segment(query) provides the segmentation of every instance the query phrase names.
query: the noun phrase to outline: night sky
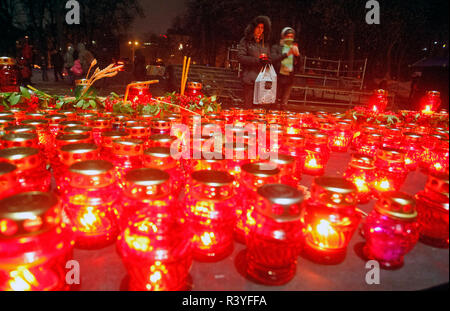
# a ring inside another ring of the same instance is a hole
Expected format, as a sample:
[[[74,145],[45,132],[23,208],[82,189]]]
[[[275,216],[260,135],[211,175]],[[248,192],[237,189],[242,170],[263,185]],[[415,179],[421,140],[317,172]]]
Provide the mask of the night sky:
[[[165,33],[171,25],[172,21],[178,14],[182,13],[185,7],[185,0],[139,0],[144,10],[146,17],[144,18],[136,18],[130,30],[138,35],[143,34],[150,32],[159,33]]]

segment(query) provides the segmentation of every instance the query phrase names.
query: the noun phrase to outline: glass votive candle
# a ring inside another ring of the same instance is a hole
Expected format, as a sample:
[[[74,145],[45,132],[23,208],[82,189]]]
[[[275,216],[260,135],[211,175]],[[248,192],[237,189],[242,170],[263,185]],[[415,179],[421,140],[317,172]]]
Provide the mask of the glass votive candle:
[[[288,185],[297,188],[300,186],[299,183],[301,179],[301,168],[296,162],[294,157],[288,154],[278,153],[277,156],[269,160],[270,162],[275,164],[280,170],[280,183]]]
[[[369,202],[372,197],[372,185],[375,179],[375,169],[374,158],[365,155],[353,153],[350,162],[344,174],[344,178],[351,182],[356,186],[357,190],[357,199],[359,204],[364,204]]]
[[[324,174],[325,168],[330,156],[330,152],[328,148],[328,135],[321,133],[314,133],[310,138],[306,140],[305,149],[306,155],[303,169],[303,173],[309,175],[315,176],[319,176]]]
[[[19,134],[26,133],[35,134],[37,135],[36,129],[37,128],[31,125],[14,125],[12,126],[6,127],[5,130],[4,128],[5,134]]]
[[[356,212],[357,198],[357,189],[354,184],[341,177],[328,177],[324,176],[316,178],[313,182],[311,190],[311,196],[308,200],[304,202],[301,217],[304,233],[305,244],[304,255],[314,262],[325,264],[336,264],[342,262],[345,258],[348,244],[358,226],[361,219],[360,214]]]
[[[402,148],[402,130],[399,128],[392,128],[388,127],[383,131],[382,146],[384,148],[389,148],[399,150]]]
[[[26,119],[28,120],[24,120],[20,123],[23,125],[30,125],[35,127],[37,135],[38,135],[39,143],[42,149],[45,150],[45,153],[49,152],[54,146],[53,147],[54,142],[54,138],[51,134],[49,130],[49,125],[48,120],[38,119]]]
[[[154,118],[151,122],[151,133],[154,134],[170,134],[171,130],[171,122],[169,119],[165,118]]]
[[[390,191],[399,191],[405,180],[409,172],[405,166],[404,153],[398,151],[394,149],[386,148],[379,149],[375,158],[375,168],[376,166],[375,178],[373,182],[373,188],[377,193],[381,192]]]
[[[233,176],[225,172],[215,171],[197,171],[192,173],[192,184],[186,189],[184,201],[185,220],[190,228],[190,234],[193,250],[193,258],[199,261],[218,261],[229,255],[233,249],[233,233],[235,221],[235,208],[233,182]]]
[[[296,189],[287,185],[277,184],[268,184],[261,187],[257,190],[258,197],[253,204],[255,207],[252,214],[256,225],[252,226],[247,238],[246,271],[250,277],[258,282],[268,285],[281,285],[287,283],[295,276],[296,272],[298,256],[300,255],[303,243],[302,226],[300,218],[301,206],[303,199],[303,193]]]
[[[55,180],[56,185],[58,193],[62,193],[67,190],[69,186],[69,168],[72,164],[83,161],[90,160],[95,160],[99,159],[99,149],[95,144],[91,143],[73,143],[62,146],[58,151],[58,156],[52,164],[52,169]]]
[[[424,243],[435,247],[448,248],[449,246],[449,178],[448,174],[440,174],[438,175],[430,174],[424,191],[417,193],[415,197],[417,206],[418,218],[420,234],[420,240]]]
[[[405,155],[405,165],[410,171],[414,171],[417,168],[420,161],[421,153],[421,142],[424,136],[411,132],[405,132],[401,141],[401,146],[402,144],[401,150]]]
[[[92,133],[95,144],[99,145],[100,147],[101,143],[102,133],[110,130],[112,126],[111,118],[105,117],[95,117],[91,119],[90,118],[88,125],[93,128],[92,129]]]
[[[236,221],[234,233],[235,240],[241,243],[245,243],[245,238],[249,231],[251,226],[255,225],[254,220],[251,216],[253,210],[251,202],[255,200],[257,196],[256,192],[258,188],[266,184],[278,183],[280,178],[280,170],[274,163],[270,163],[256,162],[254,163],[247,163],[242,166],[242,171],[241,176],[240,187],[236,189],[236,205],[235,209],[236,215]]]
[[[388,269],[400,268],[403,264],[404,256],[414,247],[418,240],[419,236],[419,232],[417,220],[417,213],[414,199],[409,195],[399,192],[385,192],[380,197],[373,210],[366,218],[363,225],[364,236],[366,241],[363,251],[366,258],[377,260],[381,268]]]
[[[117,182],[122,189],[124,185],[124,176],[129,170],[143,167],[144,153],[144,142],[141,140],[129,138],[121,138],[113,141],[112,152],[111,157],[106,159],[114,165],[116,174]]]
[[[368,134],[362,134],[358,147],[356,149],[357,152],[361,154],[373,157],[375,157],[377,153],[378,149],[382,147],[382,135],[377,133],[370,133]]]
[[[337,122],[335,128],[332,130],[330,130],[329,145],[330,150],[336,152],[347,152],[348,148],[352,142],[353,132],[351,127],[351,123],[343,122]]]
[[[59,130],[59,123],[63,121],[67,120],[67,118],[65,115],[59,114],[50,114],[52,115],[47,115],[46,114],[45,119],[49,121],[49,130],[50,132],[53,136],[54,137],[58,134]]]
[[[293,156],[300,171],[304,170],[303,169],[306,157],[306,153],[305,148],[306,140],[305,136],[301,135],[285,135],[282,141],[280,146],[279,153],[281,153]]]
[[[0,290],[5,291],[55,291],[68,290],[69,286],[66,282],[66,262],[72,258],[73,239],[72,233],[61,220],[61,207],[59,198],[52,193],[34,192],[25,192],[5,198],[0,201]]]
[[[177,196],[180,193],[186,182],[186,174],[181,165],[180,161],[176,160],[172,157],[170,148],[166,147],[150,147],[144,151],[143,158],[143,166],[149,168],[154,168],[163,170],[167,172],[171,176],[172,190],[173,194]]]
[[[107,159],[112,157],[113,149],[113,141],[117,139],[123,139],[128,137],[128,133],[124,131],[113,130],[109,130],[109,131],[102,132],[101,137],[100,151],[101,157]]]
[[[0,162],[0,199],[10,196],[16,193],[17,193],[17,182],[16,178],[15,171],[18,168],[14,165],[6,162]]]
[[[17,182],[17,186],[20,192],[33,191],[39,191],[46,192],[50,190],[51,180],[51,173],[46,168],[46,164],[42,155],[37,148],[23,147],[16,147],[12,148],[0,149],[0,162],[7,162],[16,166],[17,170],[14,172]]]
[[[149,137],[148,142],[148,147],[165,147],[170,148],[173,142],[174,142],[178,139],[176,136],[172,136],[168,134],[154,134]]]
[[[117,186],[115,176],[114,167],[110,162],[102,160],[89,160],[75,163],[69,167],[68,177],[69,185],[67,189],[62,195],[63,205],[63,221],[73,229],[76,243],[75,246],[84,249],[98,249],[108,245],[114,242],[119,232],[118,221],[119,215],[116,203],[121,194],[120,188]]]

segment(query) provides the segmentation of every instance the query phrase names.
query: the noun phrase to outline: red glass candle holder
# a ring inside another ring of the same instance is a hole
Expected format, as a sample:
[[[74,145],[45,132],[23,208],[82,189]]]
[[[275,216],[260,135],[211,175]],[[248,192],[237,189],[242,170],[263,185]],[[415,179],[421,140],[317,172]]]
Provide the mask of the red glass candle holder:
[[[49,130],[49,125],[48,120],[32,119],[26,119],[28,120],[24,120],[20,123],[23,125],[30,125],[35,127],[36,128],[36,132],[38,136],[40,146],[44,149],[46,153],[51,149],[53,148],[54,141],[54,137],[51,134]]]
[[[62,133],[63,134],[73,134],[88,135],[91,140],[93,140],[94,139],[92,127],[88,126],[72,126],[70,127],[66,127]]]
[[[300,171],[302,171],[305,163],[306,155],[305,148],[306,140],[305,136],[301,135],[285,135],[282,140],[279,151],[279,153],[290,155],[294,157],[296,162],[296,165]]]
[[[113,141],[111,157],[106,159],[114,165],[115,169],[117,182],[120,187],[123,188],[125,182],[124,179],[125,174],[130,170],[143,167],[144,153],[144,142],[141,140],[129,138],[121,138]]]
[[[301,206],[303,199],[303,194],[298,190],[289,186],[280,184],[267,184],[257,190],[258,197],[254,203],[255,208],[252,214],[255,220],[256,225],[252,226],[247,241],[247,273],[250,277],[258,282],[268,285],[281,285],[289,282],[296,275],[297,260],[302,248],[302,227],[300,218]]]
[[[159,213],[168,217],[174,217],[176,212],[176,202],[177,198],[172,192],[172,184],[170,180],[170,175],[166,172],[162,170],[153,168],[141,168],[130,170],[125,176],[125,182],[123,194],[120,200],[121,209],[120,214],[121,219],[119,223],[121,230],[125,229],[129,222],[132,216],[140,213],[145,214],[147,209],[153,209],[148,212],[153,212],[156,217],[160,217]]]
[[[129,88],[128,99],[130,101],[133,103],[140,104],[144,104],[148,103],[152,101],[152,95],[150,91],[149,86],[145,84],[139,84],[143,82],[133,82],[134,85]]]
[[[100,153],[102,158],[107,159],[111,158],[112,157],[113,149],[113,141],[117,139],[123,139],[128,137],[128,133],[124,131],[110,130],[108,131],[102,132],[101,136]]]
[[[113,115],[112,124],[112,128],[113,130],[117,130],[119,131],[124,130],[124,123],[130,119],[129,115],[121,114],[115,114]]]
[[[377,193],[389,191],[399,191],[405,180],[409,172],[405,165],[405,159],[404,153],[398,151],[394,149],[386,148],[379,149],[375,158],[375,166],[376,168],[375,179],[373,183],[373,188]]]
[[[286,123],[285,130],[287,135],[298,135],[302,133],[302,129],[301,120],[299,117],[293,117],[291,116],[286,118]]]
[[[46,164],[38,148],[20,147],[15,147],[13,148],[0,149],[0,162],[7,162],[16,166],[17,168],[14,174],[15,174],[17,182],[17,186],[20,192],[33,191],[41,191],[46,192],[50,190],[51,180],[51,173],[46,168]]]
[[[353,134],[352,128],[350,123],[344,122],[337,122],[336,127],[330,131],[329,143],[329,147],[331,151],[338,152],[347,152],[348,148],[350,145],[352,140]]]
[[[59,150],[64,146],[69,144],[80,143],[93,143],[93,140],[89,134],[66,134],[60,133],[62,134],[58,134],[54,141],[55,141],[54,148],[47,152],[46,156],[50,163],[50,165],[54,166],[59,160],[58,158],[59,156]]]
[[[345,258],[348,244],[359,224],[361,217],[356,211],[357,197],[357,189],[355,185],[343,178],[322,176],[315,179],[311,189],[311,197],[304,204],[301,217],[304,232],[305,244],[304,255],[313,261],[323,264],[336,264],[342,262]]]
[[[359,154],[352,154],[352,157],[347,169],[344,174],[344,177],[355,185],[357,189],[357,199],[359,204],[364,204],[369,202],[373,194],[372,185],[375,180],[375,175],[376,171],[374,161],[372,157]]]
[[[401,151],[405,153],[405,166],[411,171],[415,170],[418,166],[421,156],[421,145],[423,137],[422,135],[416,134],[412,132],[405,132],[401,141],[402,146]]]
[[[35,192],[26,192],[0,200],[0,291],[55,291],[68,290],[69,286],[66,282],[66,262],[72,258],[73,239],[71,231],[61,221],[61,208],[59,199],[51,193]]]
[[[148,147],[163,147],[170,148],[173,142],[177,141],[177,137],[166,134],[154,134],[149,137],[148,143]]]
[[[206,170],[223,171],[227,171],[226,167],[227,161],[222,153],[205,152],[201,154],[201,159],[192,159],[185,164],[184,169],[188,177],[195,171]]]
[[[143,141],[145,147],[148,147],[148,140],[150,136],[150,128],[146,125],[143,123],[137,123],[139,124],[130,125],[125,127],[125,130],[129,133],[129,137],[133,139],[137,139]]]
[[[309,139],[307,138],[305,148],[306,155],[303,169],[303,173],[309,175],[315,176],[319,176],[324,174],[325,168],[330,156],[330,151],[328,148],[328,135],[321,133],[317,133],[312,135]]]
[[[72,164],[83,161],[90,160],[95,160],[99,159],[99,149],[95,144],[91,143],[71,143],[61,147],[58,152],[58,156],[52,164],[52,169],[58,193],[64,193],[70,187],[68,175],[69,175],[69,168]]]
[[[241,167],[245,164],[251,162],[248,158],[248,145],[236,144],[238,143],[228,144],[226,143],[224,146],[225,151],[226,163],[226,169],[228,173],[232,175],[234,179],[233,183],[236,190],[240,185]]]
[[[448,174],[432,175],[429,175],[425,190],[418,193],[415,195],[417,206],[419,227],[420,233],[420,240],[424,243],[435,247],[448,248],[449,246],[449,178]]]
[[[100,145],[101,145],[101,143],[102,133],[110,130],[112,126],[111,118],[100,117],[96,117],[89,120],[89,126],[92,127],[92,133],[95,144]]]
[[[53,136],[54,138],[59,132],[59,123],[63,121],[67,120],[67,118],[65,115],[59,114],[52,114],[44,116],[46,117],[44,118],[49,121],[49,130],[50,132]]]
[[[235,240],[241,243],[245,243],[245,240],[250,230],[251,226],[255,225],[254,219],[250,216],[253,211],[253,207],[252,203],[257,197],[256,192],[258,188],[266,184],[278,183],[280,178],[280,169],[273,164],[269,166],[269,163],[255,162],[257,163],[248,163],[243,165],[242,168],[240,187],[236,191],[236,205],[235,209],[236,215],[236,221],[234,233]]]
[[[438,110],[441,105],[441,103],[440,92],[436,91],[427,91],[426,95],[422,98],[420,104],[420,108],[421,114],[426,115],[430,115],[438,111]]]
[[[419,234],[417,219],[417,214],[414,199],[408,195],[400,192],[387,192],[382,194],[373,211],[367,216],[363,225],[364,236],[366,241],[363,251],[366,258],[377,260],[381,268],[388,269],[400,268],[403,264],[404,256],[414,247],[418,240]]]
[[[270,159],[270,162],[276,164],[280,171],[280,183],[288,185],[298,189],[301,178],[301,168],[293,156],[286,154],[279,153],[277,156]]]
[[[116,203],[121,193],[120,189],[117,185],[115,176],[114,167],[111,163],[103,160],[90,160],[76,163],[70,166],[67,178],[70,186],[64,192],[62,196],[63,202],[63,221],[73,229],[76,243],[75,247],[86,249],[99,249],[114,242],[119,232],[118,221],[119,215]]]
[[[181,162],[176,160],[172,157],[170,148],[166,147],[152,147],[144,150],[143,161],[143,166],[149,168],[154,168],[163,170],[167,172],[171,176],[172,190],[173,194],[177,196],[180,193],[186,182],[186,176],[184,171],[181,166]]]
[[[170,136],[171,128],[171,122],[169,119],[165,118],[154,118],[151,123],[151,133],[154,134],[169,134]]]
[[[399,150],[401,150],[402,146],[402,130],[398,128],[386,128],[383,132],[382,147],[385,148],[389,148]]]
[[[186,190],[184,201],[184,209],[185,213],[184,217],[189,226],[193,252],[193,258],[199,261],[218,261],[229,255],[233,249],[233,234],[235,219],[235,208],[233,184],[233,177],[229,174],[225,172],[215,171],[197,171],[192,174],[192,184]]]
[[[432,174],[441,174],[448,170],[449,166],[449,139],[442,137],[437,143],[434,149],[430,150],[429,157],[431,161],[431,166],[428,167],[428,172]]]
[[[387,91],[382,89],[374,90],[374,94],[370,97],[368,105],[369,112],[370,111],[374,113],[383,113],[385,110],[388,104],[388,93]]]
[[[18,84],[19,76],[19,72],[16,63],[15,59],[10,57],[0,57],[0,92],[19,92],[19,82]]]
[[[16,178],[15,171],[18,168],[14,165],[6,162],[0,162],[0,199],[10,196],[16,193],[17,193],[17,182]]]
[[[186,96],[193,97],[198,97],[202,98],[204,95],[202,92],[202,83],[198,82],[188,82],[187,84],[187,88],[185,94]]]

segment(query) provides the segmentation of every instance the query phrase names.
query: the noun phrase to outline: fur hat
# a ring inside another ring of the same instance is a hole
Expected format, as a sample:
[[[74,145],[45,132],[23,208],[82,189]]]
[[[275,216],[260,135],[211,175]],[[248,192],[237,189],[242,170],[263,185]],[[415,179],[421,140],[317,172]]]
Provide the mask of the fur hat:
[[[289,27],[285,27],[281,32],[281,38],[283,38],[287,35],[291,33],[294,34],[295,37],[295,30],[293,28]]]
[[[271,29],[271,22],[269,17],[265,16],[259,16],[255,18],[254,18],[250,24],[246,27],[245,32],[245,36],[247,40],[252,40],[254,35],[254,31],[258,24],[264,24],[264,30],[263,34],[265,43],[270,41]]]

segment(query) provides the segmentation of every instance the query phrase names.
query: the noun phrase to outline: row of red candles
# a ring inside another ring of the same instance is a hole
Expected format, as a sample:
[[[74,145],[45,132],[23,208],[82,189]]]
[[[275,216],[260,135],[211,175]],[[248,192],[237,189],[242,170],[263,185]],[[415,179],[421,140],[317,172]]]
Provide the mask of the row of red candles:
[[[10,168],[2,164],[2,196],[7,196],[0,206],[19,204],[27,198],[34,202],[52,202],[45,211],[45,222],[39,214],[32,220],[24,218],[22,225],[9,218],[1,219],[0,228],[3,235],[0,251],[6,253],[9,260],[23,257],[23,253],[40,252],[53,259],[41,264],[26,262],[10,270],[2,268],[11,266],[8,260],[0,265],[0,284],[2,288],[43,289],[64,287],[59,276],[62,262],[68,258],[73,240],[80,248],[98,248],[117,240],[118,249],[130,274],[130,289],[173,290],[184,288],[192,257],[198,260],[219,260],[230,253],[233,237],[247,244],[247,274],[256,280],[268,284],[282,284],[294,277],[297,258],[302,248],[315,261],[329,263],[343,261],[349,241],[361,220],[355,205],[376,196],[378,200],[377,208],[367,217],[363,230],[367,240],[366,255],[379,260],[385,268],[402,265],[404,255],[415,245],[420,232],[430,242],[448,247],[448,178],[431,175],[425,191],[417,195],[419,218],[412,198],[399,192],[378,193],[384,190],[398,190],[404,180],[407,171],[402,150],[386,143],[386,139],[371,140],[375,135],[372,128],[363,129],[360,136],[355,135],[357,131],[349,120],[338,121],[350,132],[346,148],[335,151],[346,151],[354,136],[353,145],[360,155],[354,155],[345,176],[351,183],[342,178],[317,178],[312,188],[312,197],[303,202],[305,191],[298,187],[302,172],[321,176],[323,170],[308,170],[308,157],[313,154],[318,163],[326,164],[333,130],[330,122],[319,122],[320,128],[305,127],[297,116],[287,116],[281,134],[276,170],[260,169],[260,164],[238,159],[176,161],[171,158],[169,146],[175,138],[168,135],[171,120],[180,121],[180,117],[173,115],[166,120],[126,121],[122,118],[73,113],[63,115],[31,115],[18,121],[16,116],[3,129],[7,134],[3,136],[0,157],[9,162]],[[50,191],[51,174],[44,168],[45,161],[51,165],[63,206],[62,223],[58,217],[59,202],[46,193],[13,194],[18,191]],[[238,126],[250,120],[239,110],[228,120],[226,111],[222,116],[209,115],[209,121],[224,124],[230,121]],[[418,143],[415,147],[423,153],[442,149],[435,141],[431,147]],[[35,237],[44,241],[55,239],[60,241],[37,251]],[[394,185],[395,189],[384,189],[375,182],[381,176]],[[331,115],[320,114],[309,118],[316,122],[331,119]],[[270,116],[279,123],[283,118],[273,113],[265,116],[266,122]],[[185,193],[181,203],[177,200],[180,192]],[[116,130],[111,130],[112,120],[116,120]],[[408,137],[410,129],[399,134]],[[446,129],[433,129],[444,135]],[[364,185],[369,189],[370,194],[364,193]],[[44,282],[38,280],[37,274],[41,274]],[[51,274],[55,283],[48,283]],[[253,117],[263,116],[254,111]],[[419,156],[416,160],[427,165]],[[192,235],[186,235],[183,230],[188,230]]]

